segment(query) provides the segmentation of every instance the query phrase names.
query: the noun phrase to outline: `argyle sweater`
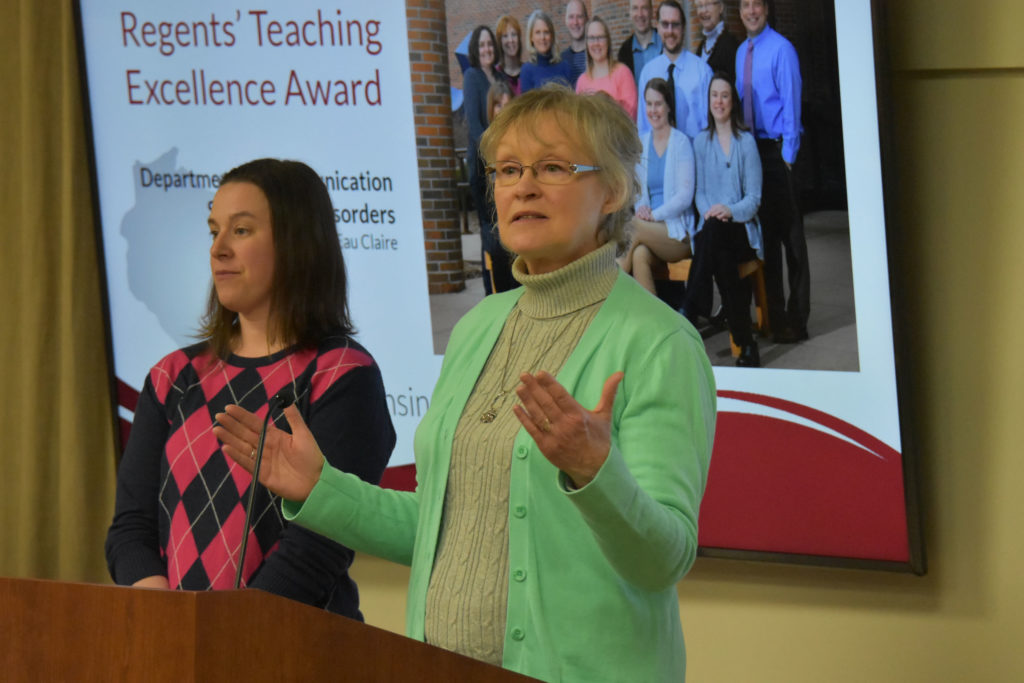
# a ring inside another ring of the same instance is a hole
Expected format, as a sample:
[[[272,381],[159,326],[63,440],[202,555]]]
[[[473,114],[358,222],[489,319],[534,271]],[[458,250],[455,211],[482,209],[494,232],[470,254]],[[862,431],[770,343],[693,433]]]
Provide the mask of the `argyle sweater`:
[[[202,343],[170,353],[151,369],[139,399],[131,431],[119,469],[115,515],[105,544],[108,566],[115,583],[129,585],[151,574],[166,576],[172,589],[216,590],[233,588],[251,476],[223,454],[212,430],[215,414],[234,402],[264,418],[271,398],[287,386],[297,398],[296,404],[328,460],[334,466],[377,484],[396,441],[379,369],[367,351],[344,335],[326,338],[318,349],[289,348],[267,357],[215,359]],[[359,619],[357,588],[348,575],[353,551],[282,519],[279,499],[260,485],[256,490],[242,583]],[[279,428],[288,430],[285,418],[276,410],[273,419]]]

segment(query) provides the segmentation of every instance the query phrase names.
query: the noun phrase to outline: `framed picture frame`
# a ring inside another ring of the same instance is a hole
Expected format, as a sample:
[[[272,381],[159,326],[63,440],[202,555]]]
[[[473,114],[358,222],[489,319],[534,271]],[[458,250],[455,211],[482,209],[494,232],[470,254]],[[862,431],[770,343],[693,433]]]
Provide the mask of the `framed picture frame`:
[[[512,13],[524,28],[527,13],[538,6],[560,21],[565,3],[506,3],[501,12],[469,0],[393,0],[370,7],[344,0],[332,15],[311,2],[274,3],[253,8],[187,0],[173,7],[123,8],[107,0],[76,0],[102,256],[105,265],[117,413],[125,435],[143,377],[160,356],[191,341],[208,289],[204,220],[220,173],[252,157],[273,156],[302,159],[319,171],[332,193],[353,289],[352,309],[362,340],[380,362],[399,441],[386,479],[393,487],[412,486],[412,433],[428,406],[444,344],[438,312],[452,296],[466,309],[476,300],[434,286],[443,261],[460,267],[462,254],[437,257],[435,246],[461,243],[455,191],[460,112],[450,110],[460,99],[459,43],[476,24],[495,25],[501,13]],[[890,285],[890,274],[899,262],[899,240],[893,229],[888,79],[882,2],[775,0],[771,25],[795,46],[803,72],[803,133],[796,168],[810,256],[811,304],[807,341],[785,345],[762,339],[760,368],[735,368],[727,333],[710,325],[702,331],[718,384],[719,425],[701,517],[701,555],[925,573],[926,569],[917,492],[916,455],[907,418],[906,357],[901,351],[900,298]],[[631,32],[627,1],[594,1],[586,6],[608,22],[616,48]],[[684,2],[690,50],[701,42],[699,21],[692,2]],[[725,27],[743,41],[738,1],[725,0]],[[333,27],[314,36],[303,25]],[[466,291],[483,289],[470,279]]]

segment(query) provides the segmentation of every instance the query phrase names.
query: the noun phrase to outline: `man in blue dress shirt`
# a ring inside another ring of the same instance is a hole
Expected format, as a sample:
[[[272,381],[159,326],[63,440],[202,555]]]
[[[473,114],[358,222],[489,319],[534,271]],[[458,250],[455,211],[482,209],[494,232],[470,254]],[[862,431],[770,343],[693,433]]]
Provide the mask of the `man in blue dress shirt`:
[[[634,32],[622,44],[618,53],[618,61],[626,65],[634,75],[634,79],[639,85],[639,79],[645,64],[662,53],[662,41],[652,25],[652,0],[630,0],[630,17],[634,27]]]
[[[642,139],[652,128],[647,118],[644,92],[647,82],[656,77],[664,79],[674,86],[674,101],[675,127],[692,139],[707,126],[708,94],[712,73],[710,67],[693,54],[685,50],[683,41],[685,34],[685,15],[680,4],[675,0],[664,0],[658,7],[658,30],[663,46],[663,52],[644,66],[638,85],[638,102],[637,121],[638,131]]]
[[[740,17],[748,36],[736,51],[736,82],[746,122],[756,137],[763,170],[762,199],[759,214],[762,226],[769,319],[776,343],[793,343],[808,338],[807,325],[810,303],[810,276],[804,227],[794,166],[799,152],[801,132],[801,78],[798,57],[792,44],[768,25],[769,0],[740,0]],[[784,248],[789,287],[788,303],[785,298],[782,273],[782,254]]]

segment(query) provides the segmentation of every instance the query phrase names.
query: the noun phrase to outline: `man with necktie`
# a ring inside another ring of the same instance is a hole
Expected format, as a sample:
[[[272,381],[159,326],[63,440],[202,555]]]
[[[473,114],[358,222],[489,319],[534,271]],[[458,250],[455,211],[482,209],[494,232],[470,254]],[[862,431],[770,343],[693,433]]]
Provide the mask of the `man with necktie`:
[[[685,13],[677,0],[663,0],[658,9],[658,31],[663,47],[663,53],[647,63],[641,73],[638,88],[637,126],[641,138],[649,132],[651,127],[646,115],[646,105],[644,94],[647,82],[656,77],[665,79],[669,84],[674,95],[673,105],[676,123],[675,127],[692,139],[707,126],[707,101],[712,72],[709,66],[684,48],[685,24]]]
[[[746,123],[756,137],[763,170],[762,197],[759,215],[762,227],[769,320],[776,343],[794,343],[808,338],[807,324],[810,305],[810,275],[806,242],[795,169],[801,136],[801,79],[798,56],[793,44],[768,25],[770,0],[740,0],[740,17],[748,36],[736,52],[736,84],[740,97]],[[782,259],[784,249],[789,288],[788,303],[784,293]]]

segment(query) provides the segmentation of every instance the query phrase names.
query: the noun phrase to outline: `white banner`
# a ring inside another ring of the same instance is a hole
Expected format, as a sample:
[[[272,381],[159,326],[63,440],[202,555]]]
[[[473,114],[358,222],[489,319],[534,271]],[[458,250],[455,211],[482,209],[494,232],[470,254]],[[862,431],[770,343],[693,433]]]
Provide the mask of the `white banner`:
[[[382,370],[399,441],[391,464],[412,463],[412,433],[427,404],[441,361],[433,353],[415,141],[404,2],[363,3],[345,0],[327,5],[301,0],[247,6],[184,0],[173,3],[134,3],[82,0],[81,10],[110,306],[115,374],[120,381],[139,390],[151,365],[171,350],[192,343],[210,286],[207,214],[221,174],[242,162],[261,157],[296,159],[313,166],[329,187],[348,271],[350,306],[360,342],[375,356]]]

